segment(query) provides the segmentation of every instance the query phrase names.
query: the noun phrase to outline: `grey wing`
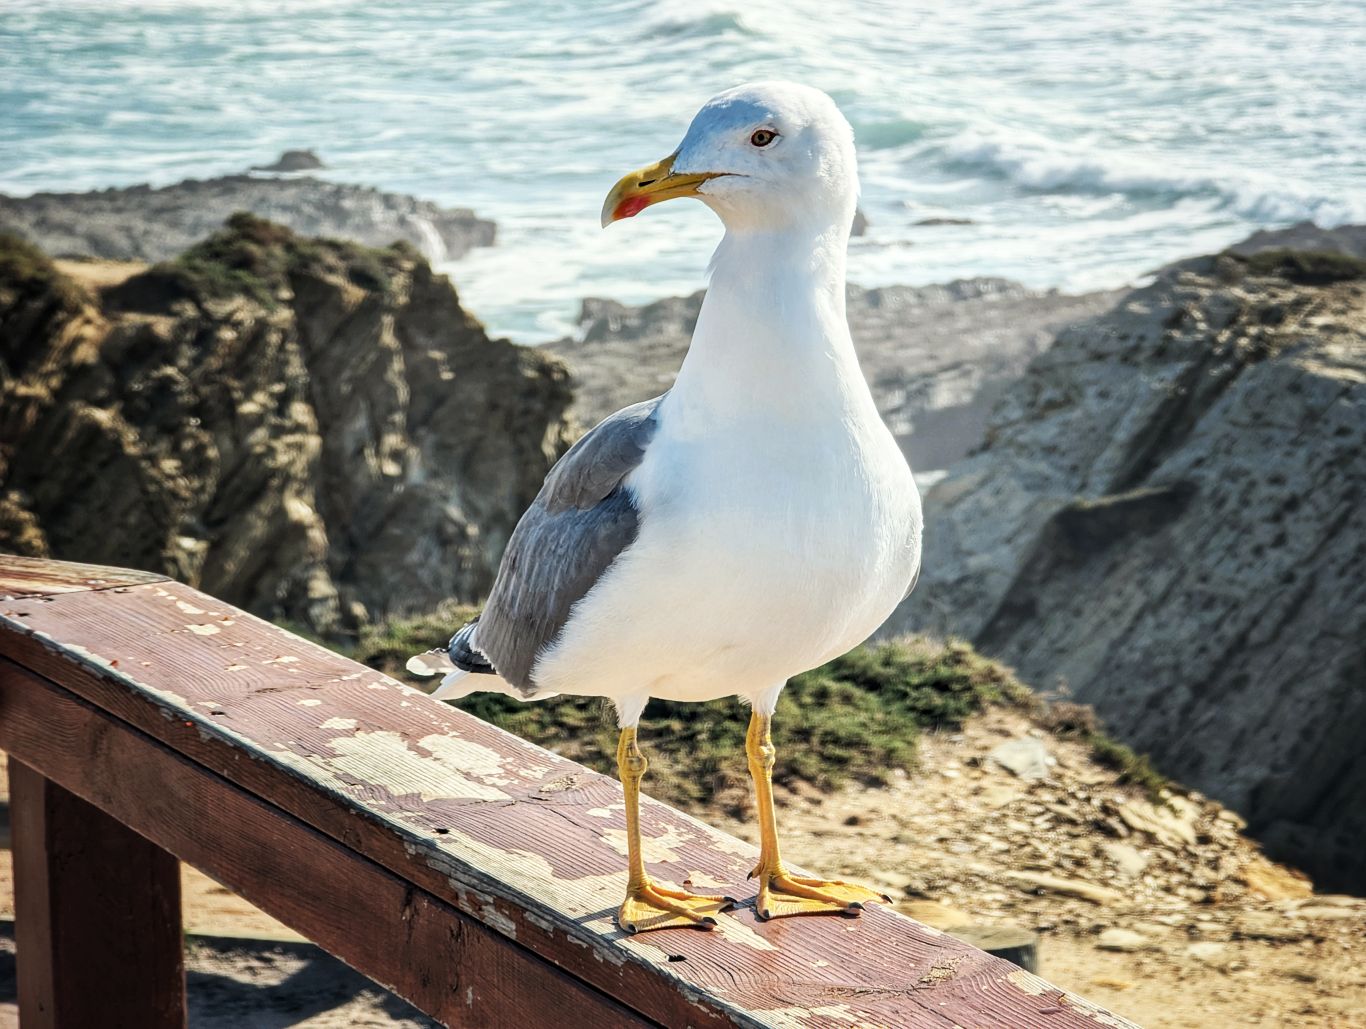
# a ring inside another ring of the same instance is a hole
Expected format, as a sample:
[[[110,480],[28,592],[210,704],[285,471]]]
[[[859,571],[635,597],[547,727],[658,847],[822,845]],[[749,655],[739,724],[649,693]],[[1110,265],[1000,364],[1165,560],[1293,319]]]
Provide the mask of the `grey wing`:
[[[503,679],[527,695],[536,691],[531,672],[538,656],[560,633],[574,604],[585,595],[636,537],[640,518],[632,496],[621,483],[640,464],[656,428],[660,397],[631,406],[609,417],[578,441],[552,468],[538,496],[516,526],[503,557],[490,597],[476,626],[472,641]]]

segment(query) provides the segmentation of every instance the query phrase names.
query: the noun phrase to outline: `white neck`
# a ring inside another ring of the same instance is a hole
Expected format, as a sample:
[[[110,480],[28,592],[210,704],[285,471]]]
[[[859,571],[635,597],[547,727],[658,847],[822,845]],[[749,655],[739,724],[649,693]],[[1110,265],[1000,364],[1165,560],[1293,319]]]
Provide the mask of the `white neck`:
[[[771,422],[798,421],[824,416],[862,419],[877,413],[859,368],[848,329],[845,304],[847,227],[791,226],[780,231],[728,230],[713,259],[711,280],[685,360],[667,402],[670,422],[683,431],[704,432],[718,424],[756,416]]]

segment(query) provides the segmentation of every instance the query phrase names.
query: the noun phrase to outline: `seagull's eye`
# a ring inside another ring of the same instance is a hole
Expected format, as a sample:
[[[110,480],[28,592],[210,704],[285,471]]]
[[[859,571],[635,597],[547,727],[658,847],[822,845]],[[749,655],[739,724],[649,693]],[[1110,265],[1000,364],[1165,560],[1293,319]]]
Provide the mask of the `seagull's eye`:
[[[777,132],[767,129],[758,129],[751,135],[750,140],[751,144],[756,147],[761,148],[768,146],[777,138]]]

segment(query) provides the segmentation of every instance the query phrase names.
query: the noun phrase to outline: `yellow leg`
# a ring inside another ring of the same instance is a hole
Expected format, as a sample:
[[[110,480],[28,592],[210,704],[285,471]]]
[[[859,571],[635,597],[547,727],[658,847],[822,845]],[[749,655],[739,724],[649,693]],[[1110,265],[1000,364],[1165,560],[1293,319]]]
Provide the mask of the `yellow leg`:
[[[640,784],[649,764],[637,746],[635,727],[622,729],[617,754],[619,775],[624,787],[628,842],[628,877],[627,894],[618,914],[618,924],[624,931],[633,933],[655,929],[689,926],[708,928],[716,924],[716,915],[735,903],[728,897],[694,895],[688,892],[660,887],[651,881],[645,869],[641,849],[639,814]]]
[[[793,915],[824,913],[857,914],[866,901],[889,901],[886,896],[868,888],[840,881],[800,877],[790,874],[783,865],[778,844],[772,786],[772,773],[776,752],[771,740],[771,718],[754,711],[747,735],[746,747],[750,771],[755,784],[761,838],[759,863],[749,876],[760,879],[755,911],[762,920]]]

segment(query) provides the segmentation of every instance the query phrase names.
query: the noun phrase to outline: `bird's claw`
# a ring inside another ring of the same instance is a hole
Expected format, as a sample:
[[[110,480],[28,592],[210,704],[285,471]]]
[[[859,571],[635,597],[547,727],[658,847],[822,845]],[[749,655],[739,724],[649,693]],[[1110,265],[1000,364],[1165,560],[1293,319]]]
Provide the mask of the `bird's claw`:
[[[622,931],[633,933],[665,928],[690,927],[709,929],[717,924],[716,916],[736,903],[731,897],[698,895],[684,891],[666,888],[648,881],[630,890],[618,913],[617,922]]]
[[[837,880],[827,880],[795,876],[780,869],[767,871],[759,867],[751,876],[761,878],[756,903],[756,912],[759,918],[765,920],[796,915],[829,913],[854,916],[861,911],[865,903],[875,901],[890,902],[890,897],[866,887]]]

